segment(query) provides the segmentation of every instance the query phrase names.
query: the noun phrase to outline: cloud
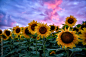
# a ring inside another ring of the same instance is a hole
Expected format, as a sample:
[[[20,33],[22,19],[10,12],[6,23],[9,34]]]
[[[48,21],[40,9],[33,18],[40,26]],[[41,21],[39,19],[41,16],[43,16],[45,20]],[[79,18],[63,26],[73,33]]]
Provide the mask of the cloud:
[[[86,1],[84,0],[76,0],[78,1],[74,0],[15,0],[11,1],[11,0],[6,1],[4,0],[0,0],[0,7],[1,5],[0,10],[0,28],[2,27],[6,27],[17,26],[15,25],[19,24],[19,26],[25,26],[29,24],[27,23],[29,23],[33,20],[37,21],[38,22],[44,22],[48,24],[53,24],[61,26],[64,22],[66,17],[70,17],[68,16],[72,15],[78,20],[77,23],[77,24],[83,22],[81,21],[86,21],[86,9],[85,11],[86,7],[86,3],[85,3]]]
[[[59,18],[58,19],[59,15],[57,12],[58,11],[62,10],[59,6],[62,2],[62,0],[42,0],[45,6],[46,4],[47,8],[47,10],[46,8],[44,13],[46,14],[46,15],[44,19],[44,21],[48,21],[48,20],[52,21],[53,19],[58,20]]]
[[[17,23],[11,19],[9,15],[8,17],[7,14],[2,11],[0,11],[0,17],[1,15],[0,22],[0,29],[2,27],[6,27],[4,26],[8,27],[12,27],[14,23]]]

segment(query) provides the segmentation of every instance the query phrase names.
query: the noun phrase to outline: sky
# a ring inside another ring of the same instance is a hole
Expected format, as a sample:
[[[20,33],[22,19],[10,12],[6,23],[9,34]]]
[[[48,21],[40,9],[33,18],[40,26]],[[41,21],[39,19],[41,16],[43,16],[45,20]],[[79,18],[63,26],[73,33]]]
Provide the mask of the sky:
[[[61,28],[63,23],[64,25],[65,23],[66,18],[70,16],[70,15],[74,16],[77,20],[76,24],[74,25],[81,24],[82,24],[82,21],[86,21],[86,0],[0,0],[0,29],[3,29],[1,30],[5,29],[12,28],[18,25],[20,26],[18,27],[24,27],[29,25],[27,24],[34,20],[38,22],[45,23],[47,23],[49,25],[53,25],[53,24],[60,27]]]

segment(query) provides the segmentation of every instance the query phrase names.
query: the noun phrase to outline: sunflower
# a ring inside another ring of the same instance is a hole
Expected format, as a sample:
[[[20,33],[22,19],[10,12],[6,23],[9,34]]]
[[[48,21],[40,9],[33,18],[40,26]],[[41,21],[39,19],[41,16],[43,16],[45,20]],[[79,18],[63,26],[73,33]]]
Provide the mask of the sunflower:
[[[60,45],[62,45],[62,48],[65,48],[63,47],[67,48],[67,47],[71,48],[76,47],[75,44],[78,44],[79,39],[78,38],[78,37],[75,33],[75,31],[69,31],[70,28],[63,30],[61,30],[62,32],[58,34],[58,36],[56,40],[57,42],[58,40],[57,44]]]
[[[85,28],[86,28],[86,23],[84,23],[80,26],[80,29],[84,30],[82,29]]]
[[[48,23],[44,24],[45,23],[41,24],[43,23],[38,23],[36,27],[35,28],[35,32],[39,35],[37,36],[41,36],[42,39],[44,37],[42,36],[47,37],[49,36],[51,32],[50,31],[50,27],[46,24]]]
[[[0,35],[2,35],[2,30],[0,28]]]
[[[50,25],[50,31],[52,32],[56,31],[56,27],[53,23],[53,25]]]
[[[15,34],[18,36],[21,32],[21,28],[18,26],[14,27],[13,28],[14,35]]]
[[[56,30],[57,33],[59,29],[59,28],[57,25]]]
[[[23,34],[25,38],[30,38],[31,33],[28,29],[28,27],[25,27],[23,30]]]
[[[2,34],[3,41],[4,40],[8,40],[9,38],[8,36],[7,38],[5,34]]]
[[[77,21],[76,18],[70,15],[70,17],[67,17],[65,23],[67,25],[71,27],[74,26]]]
[[[4,30],[4,34],[8,39],[11,35],[11,31],[7,30]]]
[[[86,45],[86,28],[82,28],[84,29],[79,31],[81,31],[81,34],[79,36],[82,40],[81,41],[83,45]]]
[[[74,31],[79,32],[79,29],[76,27],[71,30]]]
[[[35,28],[37,25],[38,24],[36,20],[35,22],[34,20],[28,24],[28,26],[29,24],[28,29],[31,33],[31,34],[35,34]]]

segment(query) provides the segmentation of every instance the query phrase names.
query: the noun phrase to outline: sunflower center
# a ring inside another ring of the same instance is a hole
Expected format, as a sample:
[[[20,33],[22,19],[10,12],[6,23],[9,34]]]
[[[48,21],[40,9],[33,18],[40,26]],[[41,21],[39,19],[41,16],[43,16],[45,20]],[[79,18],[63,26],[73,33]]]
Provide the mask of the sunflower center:
[[[10,35],[10,31],[5,31],[6,35],[9,36]]]
[[[2,34],[2,31],[0,29],[0,34]]]
[[[68,23],[72,24],[74,21],[71,17],[69,20],[68,18]]]
[[[55,26],[51,26],[51,30],[54,30],[55,28]]]
[[[37,26],[37,24],[33,24],[32,23],[31,28],[34,32],[35,26]]]
[[[41,34],[45,34],[47,31],[47,30],[45,27],[41,27],[39,30],[39,31]]]
[[[25,33],[26,35],[31,34],[28,29],[27,27],[25,30]]]
[[[69,32],[64,32],[61,36],[62,43],[63,42],[67,44],[72,42],[74,38],[73,34],[72,34]]]
[[[20,28],[17,28],[16,31],[16,33],[19,33],[20,32]]]

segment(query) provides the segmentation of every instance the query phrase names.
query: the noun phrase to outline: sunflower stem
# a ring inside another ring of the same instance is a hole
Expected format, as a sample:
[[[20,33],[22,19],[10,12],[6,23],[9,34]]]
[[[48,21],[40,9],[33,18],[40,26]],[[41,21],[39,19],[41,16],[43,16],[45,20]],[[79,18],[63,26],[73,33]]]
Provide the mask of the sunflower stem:
[[[37,36],[36,38],[36,55],[37,53]]]
[[[19,39],[20,51],[21,53],[21,46],[20,41],[20,37],[19,35]]]
[[[75,51],[71,53],[69,57],[71,57],[73,54],[74,53],[79,51]]]
[[[44,57],[45,57],[45,37],[43,37],[43,42],[44,40],[43,44],[44,43],[43,47]]]
[[[69,57],[69,49],[65,49],[66,53],[67,53],[67,57]]]
[[[29,44],[29,52],[30,50],[30,43]],[[29,42],[31,42],[30,40],[31,38],[30,36]]]
[[[3,38],[1,38],[1,57],[3,57]]]
[[[14,45],[14,32],[13,34],[13,40],[12,49]]]

